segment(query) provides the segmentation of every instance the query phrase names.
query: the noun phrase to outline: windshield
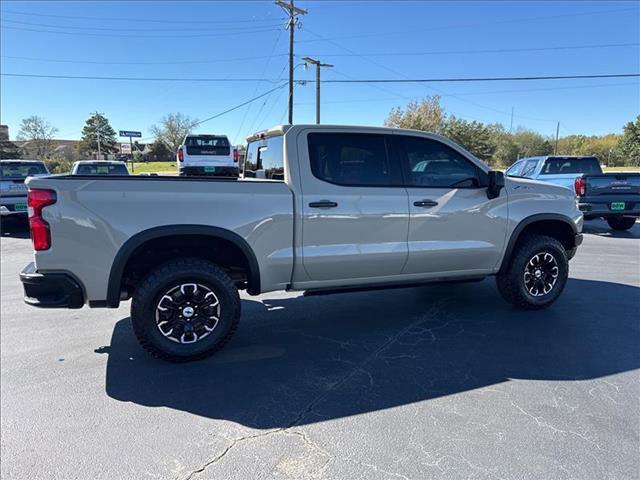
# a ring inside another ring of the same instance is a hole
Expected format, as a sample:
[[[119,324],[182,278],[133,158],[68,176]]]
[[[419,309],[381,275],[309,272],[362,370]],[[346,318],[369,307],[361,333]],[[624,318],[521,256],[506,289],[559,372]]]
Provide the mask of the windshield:
[[[125,165],[119,164],[108,164],[104,165],[98,164],[85,164],[83,165],[79,165],[77,171],[77,175],[130,175]]]
[[[48,172],[43,163],[23,162],[2,162],[0,165],[0,177],[7,178],[23,179],[28,176],[44,174],[48,174]]]
[[[541,173],[543,175],[581,174],[600,174],[602,171],[598,159],[595,157],[578,157],[574,158],[568,157],[547,158]]]

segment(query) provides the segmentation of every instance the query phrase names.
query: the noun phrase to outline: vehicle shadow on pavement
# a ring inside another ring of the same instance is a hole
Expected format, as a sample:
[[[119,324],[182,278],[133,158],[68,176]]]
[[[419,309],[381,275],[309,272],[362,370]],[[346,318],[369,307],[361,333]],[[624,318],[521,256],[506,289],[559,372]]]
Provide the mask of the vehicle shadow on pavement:
[[[583,233],[613,238],[633,238],[640,239],[640,224],[637,220],[635,224],[631,229],[625,231],[616,231],[610,228],[608,224],[603,220],[599,219],[597,220],[593,220],[585,221],[583,227]]]
[[[30,233],[28,221],[25,219],[16,219],[10,218],[8,219],[3,219],[0,224],[0,232],[2,236],[25,239],[30,238]]]
[[[533,312],[515,310],[501,300],[491,279],[478,284],[439,286],[307,298],[267,299],[262,302],[245,300],[239,331],[226,348],[211,359],[189,364],[169,364],[149,357],[137,344],[127,317],[116,324],[110,345],[95,351],[109,354],[106,373],[106,393],[114,399],[154,407],[166,407],[206,417],[227,420],[260,429],[306,424],[376,411],[519,379],[580,381],[640,368],[638,307],[640,299],[640,288],[614,283],[571,279],[561,299],[548,310]]]

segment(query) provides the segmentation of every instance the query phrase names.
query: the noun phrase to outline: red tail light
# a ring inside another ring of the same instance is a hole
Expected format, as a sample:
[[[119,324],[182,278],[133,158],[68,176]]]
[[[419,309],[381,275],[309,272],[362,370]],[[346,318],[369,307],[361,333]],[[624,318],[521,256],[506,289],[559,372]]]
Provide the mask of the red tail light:
[[[586,181],[583,177],[579,177],[575,179],[574,184],[574,188],[576,195],[580,196],[584,196],[586,192]]]
[[[184,160],[184,154],[182,148],[179,148],[177,152],[178,160],[179,162],[183,162]]]
[[[35,189],[28,190],[28,204],[29,220],[32,242],[36,251],[40,251],[49,249],[51,245],[51,238],[49,225],[42,217],[42,209],[47,206],[54,204],[57,199],[56,194],[53,190]]]
[[[234,149],[233,152],[233,160],[236,164],[238,162],[239,158],[239,153],[237,149]]]

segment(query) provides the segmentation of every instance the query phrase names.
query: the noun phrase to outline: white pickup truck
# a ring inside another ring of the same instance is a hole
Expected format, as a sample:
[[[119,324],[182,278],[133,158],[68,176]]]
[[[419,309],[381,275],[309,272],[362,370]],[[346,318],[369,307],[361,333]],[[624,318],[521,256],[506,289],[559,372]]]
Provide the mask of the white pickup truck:
[[[566,188],[525,179],[505,178],[459,146],[438,135],[415,131],[367,127],[299,125],[277,127],[249,137],[243,178],[62,176],[28,179],[29,205],[35,260],[21,272],[26,302],[37,307],[115,307],[130,297],[133,329],[143,347],[157,357],[178,362],[206,357],[224,345],[235,331],[240,315],[240,288],[252,295],[278,290],[303,291],[313,295],[449,281],[474,281],[494,274],[501,296],[519,308],[537,309],[548,306],[560,296],[568,277],[568,262],[581,242],[582,214],[577,208],[574,194]]]

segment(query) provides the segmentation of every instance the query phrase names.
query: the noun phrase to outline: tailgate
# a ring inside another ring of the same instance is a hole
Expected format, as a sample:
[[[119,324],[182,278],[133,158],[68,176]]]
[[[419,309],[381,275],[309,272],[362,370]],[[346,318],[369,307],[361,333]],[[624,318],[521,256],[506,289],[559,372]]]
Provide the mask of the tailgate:
[[[587,175],[584,177],[586,181],[586,195],[623,195],[627,196],[640,195],[640,173],[609,173],[611,174],[593,175]]]
[[[4,179],[0,181],[0,196],[4,197],[8,197],[21,196],[23,197],[27,195],[27,190],[23,179],[7,180]]]

